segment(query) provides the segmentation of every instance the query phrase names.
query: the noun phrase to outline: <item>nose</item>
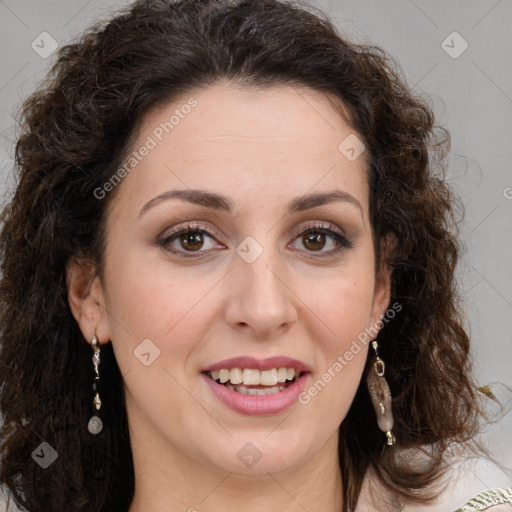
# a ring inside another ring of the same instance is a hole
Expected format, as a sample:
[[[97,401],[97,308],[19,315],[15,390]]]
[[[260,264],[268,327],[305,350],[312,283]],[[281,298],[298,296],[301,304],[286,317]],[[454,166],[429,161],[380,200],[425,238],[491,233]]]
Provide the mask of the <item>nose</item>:
[[[281,336],[292,326],[297,319],[297,301],[299,300],[293,291],[293,286],[286,270],[274,257],[270,258],[265,250],[254,262],[248,263],[240,257],[235,263],[235,267],[229,274],[228,290],[229,295],[225,316],[227,322],[233,329],[244,332],[246,336],[251,334],[259,339],[266,339]]]

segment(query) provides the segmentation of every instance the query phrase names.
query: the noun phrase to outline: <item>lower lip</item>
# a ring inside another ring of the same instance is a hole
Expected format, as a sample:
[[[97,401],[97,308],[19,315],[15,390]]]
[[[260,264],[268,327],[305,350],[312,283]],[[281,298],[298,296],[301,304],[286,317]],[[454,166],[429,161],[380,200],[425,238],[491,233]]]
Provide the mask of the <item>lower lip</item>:
[[[296,402],[299,396],[304,389],[309,373],[305,373],[282,391],[269,395],[248,395],[231,390],[225,386],[216,382],[206,374],[202,373],[202,376],[214,394],[229,408],[237,412],[248,415],[263,415],[276,414],[285,410]]]

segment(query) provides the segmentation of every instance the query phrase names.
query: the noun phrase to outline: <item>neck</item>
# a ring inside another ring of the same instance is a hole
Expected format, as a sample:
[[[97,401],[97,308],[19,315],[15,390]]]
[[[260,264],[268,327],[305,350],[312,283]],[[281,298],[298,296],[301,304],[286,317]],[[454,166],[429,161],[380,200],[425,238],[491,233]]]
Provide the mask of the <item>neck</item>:
[[[183,453],[167,448],[166,452],[156,448],[156,444],[145,439],[132,439],[135,474],[135,494],[128,512],[167,512],[173,510],[181,510],[189,512],[231,512],[238,511],[243,507],[244,512],[254,512],[264,510],[278,510],[285,512],[319,511],[324,512],[342,512],[342,481],[337,449],[338,435],[337,430],[318,453],[297,467],[271,472],[253,467],[254,473],[245,474],[226,471],[211,465],[206,461],[192,460]]]

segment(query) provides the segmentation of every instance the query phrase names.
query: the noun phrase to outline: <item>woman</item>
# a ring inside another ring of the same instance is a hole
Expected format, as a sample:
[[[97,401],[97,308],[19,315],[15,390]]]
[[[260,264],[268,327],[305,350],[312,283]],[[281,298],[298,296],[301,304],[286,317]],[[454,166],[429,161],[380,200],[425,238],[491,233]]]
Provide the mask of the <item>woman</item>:
[[[431,110],[408,91],[381,49],[345,42],[328,19],[301,6],[274,0],[153,1],[141,1],[62,49],[47,83],[24,104],[23,131],[15,149],[20,175],[15,195],[3,212],[1,402],[3,416],[0,478],[20,505],[31,511],[297,510],[320,511],[455,510],[467,502],[485,502],[492,512],[511,509],[512,489],[494,466],[476,479],[470,454],[457,452],[478,433],[480,395],[470,374],[469,343],[457,305],[453,277],[458,252],[451,225],[453,202],[438,159],[448,147],[448,134],[435,128]]]

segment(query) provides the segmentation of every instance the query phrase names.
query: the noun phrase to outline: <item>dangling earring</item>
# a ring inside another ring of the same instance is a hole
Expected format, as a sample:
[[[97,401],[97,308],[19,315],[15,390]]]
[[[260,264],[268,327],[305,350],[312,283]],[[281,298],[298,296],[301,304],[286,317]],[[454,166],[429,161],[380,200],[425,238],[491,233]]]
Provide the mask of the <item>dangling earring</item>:
[[[92,361],[96,375],[93,382],[93,392],[95,393],[93,401],[93,405],[96,411],[99,411],[101,407],[101,400],[99,394],[99,373],[98,369],[100,362],[100,346],[95,333],[92,338],[92,345],[94,353],[93,352]],[[89,420],[87,429],[91,434],[95,435],[101,432],[103,428],[103,424],[101,418],[94,413]]]
[[[371,400],[376,412],[378,426],[386,434],[387,440],[387,445],[392,446],[396,441],[395,437],[392,432],[394,422],[391,405],[391,394],[390,389],[384,376],[385,370],[385,365],[378,355],[378,345],[376,340],[371,343],[376,356],[373,365],[375,371],[369,371],[367,378],[367,382]]]

